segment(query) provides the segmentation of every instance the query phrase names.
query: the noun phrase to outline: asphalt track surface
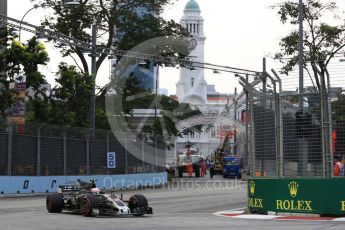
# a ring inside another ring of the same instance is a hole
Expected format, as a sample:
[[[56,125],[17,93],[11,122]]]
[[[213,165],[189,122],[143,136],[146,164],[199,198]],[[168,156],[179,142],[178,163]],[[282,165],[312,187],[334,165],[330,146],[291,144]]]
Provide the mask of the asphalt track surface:
[[[104,217],[88,218],[78,215],[69,213],[55,214],[50,214],[45,209],[45,196],[25,197],[0,197],[0,230],[47,230],[54,229],[59,230],[63,229],[74,230],[108,230],[112,229],[155,230],[176,229],[201,230],[236,229],[240,230],[245,229],[269,229],[290,230],[301,229],[306,230],[313,229],[345,229],[345,224],[340,222],[296,221],[257,220],[237,219],[217,216],[213,214],[218,211],[237,209],[242,209],[246,204],[246,184],[243,182],[219,177],[215,177],[212,181],[207,178],[202,179],[188,178],[182,180],[178,180],[173,184],[164,188],[152,190],[129,191],[123,192],[125,200],[132,194],[143,194],[149,199],[149,205],[153,207],[155,214],[142,217]]]

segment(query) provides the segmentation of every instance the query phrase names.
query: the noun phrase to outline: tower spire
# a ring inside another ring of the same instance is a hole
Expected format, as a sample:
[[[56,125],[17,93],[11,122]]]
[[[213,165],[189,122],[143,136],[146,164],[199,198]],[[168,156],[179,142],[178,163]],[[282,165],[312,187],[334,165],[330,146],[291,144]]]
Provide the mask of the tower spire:
[[[204,70],[201,68],[192,69],[180,68],[180,78],[177,84],[177,96],[180,102],[188,103],[192,106],[198,107],[200,110],[204,106],[207,101],[207,84],[204,78]],[[197,42],[197,45],[193,51],[189,54],[189,58],[194,61],[199,62],[204,62],[204,47],[205,39],[203,26],[204,22],[199,5],[195,0],[189,0],[185,7],[183,16],[180,22],[182,26],[188,30],[190,34],[194,37]]]

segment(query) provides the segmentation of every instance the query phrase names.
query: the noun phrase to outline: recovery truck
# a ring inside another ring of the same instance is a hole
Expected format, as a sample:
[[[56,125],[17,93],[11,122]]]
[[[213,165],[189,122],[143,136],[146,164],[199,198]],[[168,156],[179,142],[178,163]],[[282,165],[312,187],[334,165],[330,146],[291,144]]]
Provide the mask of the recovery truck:
[[[175,161],[175,164],[177,169],[178,177],[182,178],[184,173],[187,173],[187,168],[191,163],[195,177],[200,177],[201,171],[202,170],[201,163],[204,162],[204,157],[200,154],[198,153],[197,149],[193,148],[191,148],[192,146],[191,144],[187,143],[185,147],[185,152],[177,157]]]
[[[209,165],[210,171],[210,178],[213,178],[213,176],[219,174],[219,175],[223,175],[223,171],[224,165],[223,158],[228,155],[231,154],[231,146],[229,145],[230,141],[234,134],[233,132],[229,132],[225,137],[222,142],[222,143],[219,148],[216,149],[214,153],[211,154]]]

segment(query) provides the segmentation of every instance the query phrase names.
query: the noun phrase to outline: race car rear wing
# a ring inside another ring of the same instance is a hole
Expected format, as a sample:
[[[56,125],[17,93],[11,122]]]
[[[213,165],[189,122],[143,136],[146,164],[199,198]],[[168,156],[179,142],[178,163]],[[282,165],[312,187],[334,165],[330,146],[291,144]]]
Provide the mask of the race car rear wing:
[[[59,193],[70,192],[74,192],[79,191],[79,189],[77,185],[62,185],[58,187],[57,192]]]

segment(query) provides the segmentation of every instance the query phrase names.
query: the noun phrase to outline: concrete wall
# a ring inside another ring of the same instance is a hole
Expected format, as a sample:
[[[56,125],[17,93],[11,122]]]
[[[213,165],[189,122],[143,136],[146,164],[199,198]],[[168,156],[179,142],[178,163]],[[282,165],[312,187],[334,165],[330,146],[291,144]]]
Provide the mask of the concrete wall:
[[[66,184],[74,184],[77,179],[84,181],[88,181],[92,179],[96,179],[98,181],[96,183],[97,187],[105,189],[128,189],[135,188],[143,186],[148,186],[159,185],[167,183],[167,175],[164,171],[163,173],[150,173],[138,174],[116,175],[108,175],[86,176],[43,176],[39,177],[35,176],[0,176],[0,194],[42,193],[51,192],[56,192],[58,186]]]

